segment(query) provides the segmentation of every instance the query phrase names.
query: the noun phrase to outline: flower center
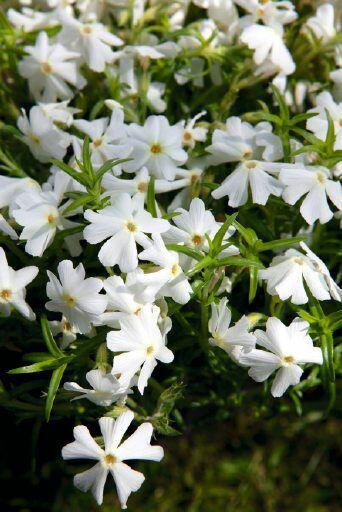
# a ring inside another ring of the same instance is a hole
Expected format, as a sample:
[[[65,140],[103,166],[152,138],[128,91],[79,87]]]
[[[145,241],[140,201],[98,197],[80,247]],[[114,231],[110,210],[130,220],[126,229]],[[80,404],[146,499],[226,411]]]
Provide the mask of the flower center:
[[[178,274],[180,271],[180,266],[176,263],[174,264],[173,265],[171,269],[171,274],[174,276],[178,275]]]
[[[293,259],[294,263],[295,263],[299,265],[304,265],[304,260],[300,257],[296,257]]]
[[[137,185],[137,190],[142,193],[146,192],[148,188],[148,184],[145,182],[139,182]]]
[[[68,294],[63,294],[63,301],[70,307],[75,307],[76,303],[76,302],[75,298]]]
[[[196,184],[198,180],[198,178],[199,178],[197,174],[192,174],[191,177],[190,182],[192,186]]]
[[[251,149],[248,149],[244,152],[243,157],[243,158],[248,159],[252,156],[252,152],[253,153]]]
[[[160,145],[161,144],[155,143],[151,145],[150,148],[151,153],[156,154],[158,154],[162,152],[162,149]]]
[[[106,465],[110,466],[116,463],[116,458],[115,456],[111,454],[106,454],[104,458],[104,461]]]
[[[196,245],[200,245],[202,242],[202,237],[200,235],[196,234],[192,236],[192,242]]]
[[[62,329],[65,331],[71,332],[72,330],[72,326],[68,321],[64,320],[61,323]]]
[[[102,139],[98,138],[99,139],[95,139],[93,142],[93,146],[96,148],[99,147],[102,143]]]
[[[43,64],[42,62],[41,68],[42,72],[46,74],[48,74],[52,72],[52,67],[48,62],[44,62]]]
[[[290,364],[294,363],[295,360],[293,356],[285,356],[283,359],[285,363]]]
[[[53,224],[56,219],[56,216],[52,214],[48,214],[47,217],[47,221],[49,224]]]
[[[154,349],[152,345],[148,346],[146,349],[146,353],[147,355],[151,355],[153,353]]]
[[[81,30],[82,33],[87,36],[91,34],[93,30],[93,29],[90,25],[86,25],[82,27]]]
[[[249,169],[253,169],[257,167],[257,163],[253,161],[249,161],[251,162],[248,162],[244,165]]]
[[[33,143],[38,144],[40,143],[40,138],[36,135],[32,133],[31,135],[30,133],[30,139],[31,139]]]
[[[133,222],[129,221],[126,223],[126,227],[129,232],[133,233],[137,231],[137,227],[136,226]]]
[[[11,294],[10,290],[6,289],[4,289],[0,292],[0,296],[3,300],[8,301],[11,295]]]
[[[316,178],[318,182],[318,183],[322,184],[326,183],[327,179],[326,175],[325,174],[321,172],[317,172],[316,174]]]
[[[186,131],[185,131],[183,135],[183,141],[186,143],[190,142],[192,140],[192,136],[190,132]]]

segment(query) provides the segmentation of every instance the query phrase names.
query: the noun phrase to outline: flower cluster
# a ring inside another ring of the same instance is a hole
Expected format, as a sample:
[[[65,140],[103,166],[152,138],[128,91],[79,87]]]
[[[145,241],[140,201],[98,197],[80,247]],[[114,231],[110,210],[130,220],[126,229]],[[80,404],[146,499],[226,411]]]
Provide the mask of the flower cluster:
[[[233,367],[232,380],[248,375],[256,382],[268,382],[272,397],[281,397],[293,385],[292,395],[320,383],[328,389],[334,377],[333,332],[340,326],[342,291],[329,273],[336,270],[335,247],[324,252],[324,241],[338,231],[342,212],[341,161],[342,143],[342,72],[333,5],[326,3],[313,12],[297,12],[290,0],[198,0],[181,2],[68,0],[47,0],[39,9],[25,1],[21,10],[8,9],[7,43],[18,47],[15,66],[4,61],[26,92],[10,100],[12,109],[3,132],[9,147],[0,148],[0,237],[0,310],[3,317],[18,314],[33,322],[38,314],[49,354],[12,373],[53,370],[45,407],[48,420],[54,402],[87,399],[90,413],[98,416],[103,442],[93,438],[85,425],[75,426],[74,441],[62,448],[63,459],[93,459],[96,465],[75,476],[74,485],[82,491],[91,490],[98,504],[103,502],[104,483],[111,472],[122,508],[144,481],[144,475],[125,464],[132,459],[161,461],[164,449],[150,444],[153,429],[162,434],[173,433],[173,403],[152,413],[139,404],[152,389],[163,391],[161,401],[175,390],[178,376],[187,386],[186,375],[194,357],[201,357],[201,364]],[[123,443],[123,437],[133,419],[141,424]],[[33,281],[29,304],[26,300],[26,287]],[[19,145],[18,154],[10,152],[13,143]],[[314,252],[327,255],[327,265]],[[85,378],[91,389],[81,385]],[[322,368],[320,381],[317,364]]]

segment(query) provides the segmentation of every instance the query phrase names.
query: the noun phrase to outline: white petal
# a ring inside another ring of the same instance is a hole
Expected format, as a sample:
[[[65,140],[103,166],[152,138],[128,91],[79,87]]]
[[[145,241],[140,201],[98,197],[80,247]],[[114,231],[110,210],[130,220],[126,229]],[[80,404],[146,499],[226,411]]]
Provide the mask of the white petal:
[[[163,458],[164,453],[162,447],[158,446],[151,446],[150,444],[153,428],[150,423],[144,423],[137,428],[137,429],[118,449],[116,453],[121,460],[128,460],[137,459],[159,461]]]
[[[103,492],[108,473],[108,470],[102,466],[100,462],[94,466],[90,469],[78,474],[74,478],[74,484],[76,488],[84,492],[86,492],[90,489],[98,505],[101,505],[103,501]]]

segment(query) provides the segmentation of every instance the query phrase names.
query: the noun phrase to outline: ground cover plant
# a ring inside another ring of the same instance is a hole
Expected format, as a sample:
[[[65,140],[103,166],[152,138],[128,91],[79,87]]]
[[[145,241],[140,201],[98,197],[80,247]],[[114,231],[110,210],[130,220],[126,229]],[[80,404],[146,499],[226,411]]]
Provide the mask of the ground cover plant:
[[[338,432],[338,382],[341,372],[341,247],[342,63],[338,7],[331,3],[248,0],[145,1],[141,0],[25,0],[2,2],[0,16],[0,309],[2,332],[2,379],[0,398],[9,439],[18,431],[15,458],[4,436],[5,463],[1,478],[10,481],[25,461],[24,492],[2,498],[4,510],[97,510],[169,510],[329,510],[337,505],[338,489],[332,477]],[[289,463],[296,467],[289,476],[280,471]],[[310,492],[301,495],[309,481],[314,482]]]

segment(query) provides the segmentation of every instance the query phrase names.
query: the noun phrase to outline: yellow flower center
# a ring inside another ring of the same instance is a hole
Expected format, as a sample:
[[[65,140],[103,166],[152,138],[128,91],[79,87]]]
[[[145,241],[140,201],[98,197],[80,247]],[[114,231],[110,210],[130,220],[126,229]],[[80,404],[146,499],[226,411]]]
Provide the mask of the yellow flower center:
[[[133,222],[130,221],[126,223],[126,227],[129,232],[133,233],[137,231],[137,227],[136,226]]]
[[[294,363],[295,360],[293,356],[285,356],[283,359],[285,363],[290,364]]]
[[[93,30],[93,29],[90,25],[86,25],[82,27],[81,30],[82,33],[87,36],[91,34]]]
[[[139,182],[137,186],[137,190],[142,193],[146,192],[148,188],[148,184],[145,182]]]
[[[296,257],[292,260],[297,264],[300,265],[304,265],[304,260],[300,257]]]
[[[171,269],[171,273],[174,277],[175,276],[180,272],[180,266],[177,263],[173,264],[173,265]]]
[[[11,294],[10,290],[6,289],[4,289],[0,292],[0,296],[3,300],[7,301],[10,298]]]
[[[115,456],[111,454],[107,454],[104,458],[105,463],[110,466],[111,465],[112,465],[116,462],[116,458]]]
[[[47,218],[47,222],[50,224],[53,224],[56,219],[55,215],[51,214],[48,214]]]
[[[192,237],[192,242],[196,245],[200,245],[202,242],[202,237],[200,235],[196,234]]]
[[[151,153],[156,154],[158,154],[162,152],[162,148],[161,148],[160,144],[157,143],[150,145],[150,149]]]
[[[257,167],[257,166],[256,162],[252,161],[250,162],[248,162],[244,165],[249,169],[253,169]]]
[[[146,353],[147,355],[151,355],[152,354],[154,350],[152,345],[148,346],[146,349]]]
[[[318,182],[318,183],[322,184],[326,183],[327,179],[326,175],[325,174],[321,172],[317,172],[316,174],[316,178]]]
[[[99,147],[102,143],[102,139],[98,138],[99,139],[95,139],[93,142],[93,146],[96,148]]]
[[[33,143],[39,144],[40,142],[40,138],[38,136],[34,134],[30,134],[30,139],[31,139]]]
[[[63,297],[63,301],[70,307],[75,307],[76,303],[76,302],[75,298],[68,294],[64,294]]]
[[[52,72],[52,67],[48,62],[44,62],[43,64],[42,62],[41,68],[42,72],[48,74]]]
[[[192,140],[192,136],[190,132],[186,131],[185,131],[183,135],[183,141],[186,143],[190,142]]]

